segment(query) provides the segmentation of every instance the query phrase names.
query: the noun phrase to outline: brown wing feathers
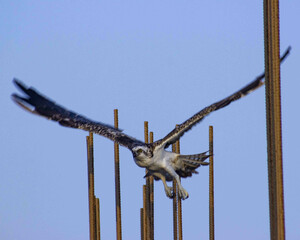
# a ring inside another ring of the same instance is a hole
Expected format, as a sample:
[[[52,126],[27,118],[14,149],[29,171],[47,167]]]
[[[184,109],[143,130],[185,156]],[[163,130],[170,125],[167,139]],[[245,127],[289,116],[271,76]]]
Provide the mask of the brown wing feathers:
[[[91,131],[95,133],[106,137],[126,147],[131,148],[137,145],[146,144],[141,141],[135,139],[123,133],[119,130],[110,125],[99,122],[96,122],[74,112],[68,110],[45,97],[40,94],[32,88],[28,88],[15,78],[14,83],[28,96],[22,97],[16,94],[12,95],[13,100],[19,105],[29,112],[40,115],[57,122],[64,126],[82,129],[87,131]],[[228,97],[221,100],[203,109],[181,124],[179,125],[166,136],[162,139],[157,141],[153,144],[154,147],[159,146],[167,147],[171,144],[175,142],[186,132],[202,120],[206,116],[210,113],[224,107],[246,95],[264,84],[264,80],[265,74],[263,73],[248,85]],[[290,46],[281,58],[281,63],[290,52]]]
[[[23,83],[14,78],[14,82],[26,96],[22,97],[16,94],[13,94],[12,97],[15,102],[26,110],[30,112],[47,118],[51,120],[56,121],[60,124],[67,127],[82,129],[86,131],[91,131],[95,133],[106,137],[126,147],[131,148],[138,144],[144,144],[144,143],[129,136],[121,132],[121,130],[117,129],[110,125],[99,122],[96,122],[74,112],[68,110],[45,97],[40,94],[35,90],[31,88],[27,88]]]

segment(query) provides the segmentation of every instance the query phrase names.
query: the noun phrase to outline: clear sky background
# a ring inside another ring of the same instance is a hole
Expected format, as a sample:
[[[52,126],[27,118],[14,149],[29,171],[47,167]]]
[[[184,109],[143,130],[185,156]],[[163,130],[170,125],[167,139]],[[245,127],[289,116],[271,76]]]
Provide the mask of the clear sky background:
[[[119,125],[126,133],[143,140],[143,125],[145,120],[149,121],[149,127],[156,139],[164,137],[178,123],[182,122],[204,107],[238,90],[264,70],[263,1],[211,1],[133,1],[1,1],[0,3],[0,102],[1,106],[0,131],[1,140],[0,163],[0,239],[89,239],[86,149],[86,132],[65,128],[39,117],[26,113],[11,101],[10,96],[16,90],[11,80],[16,77],[63,105],[96,120],[113,124],[113,109],[119,108]],[[265,103],[265,89],[263,87],[245,98],[209,116],[181,139],[181,151],[185,154],[199,153],[208,150],[208,126],[213,124],[215,135],[215,223],[216,239],[269,239],[269,223]],[[286,233],[287,239],[300,239],[299,144],[299,84],[300,43],[299,22],[300,2],[296,0],[281,1],[280,9],[281,29],[281,53],[291,44],[293,51],[281,68],[282,88],[282,118]],[[95,135],[95,191],[101,202],[101,225],[102,239],[115,239],[115,232],[113,142]],[[142,189],[144,170],[136,166],[129,151],[120,147],[123,239],[140,239],[140,230],[139,216],[142,205]],[[183,202],[183,230],[185,239],[208,239],[208,167],[202,167],[199,174],[182,181],[191,197]],[[172,239],[172,201],[166,197],[161,182],[155,182],[155,239]]]

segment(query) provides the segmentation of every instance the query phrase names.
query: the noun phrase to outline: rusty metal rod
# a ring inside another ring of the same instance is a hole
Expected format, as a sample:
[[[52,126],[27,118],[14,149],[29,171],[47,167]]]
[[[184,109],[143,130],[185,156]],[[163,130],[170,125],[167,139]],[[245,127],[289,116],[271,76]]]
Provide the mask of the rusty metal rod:
[[[150,176],[150,208],[150,239],[153,240],[154,240],[154,180],[153,176]],[[150,132],[150,143],[153,143],[154,141],[154,136],[153,132]]]
[[[117,143],[114,143],[114,153],[115,173],[115,197],[116,217],[116,230],[117,240],[121,240],[122,238],[122,234],[121,215],[121,196],[120,191],[121,193],[120,186],[120,173],[119,146]],[[119,127],[118,120],[118,109],[114,109],[114,127],[117,128]]]
[[[147,240],[150,240],[151,231],[150,230],[151,219],[150,204],[150,179],[148,176],[146,179],[146,190],[145,194],[146,200],[145,198],[146,203],[144,211],[144,215],[145,221],[144,223],[146,228],[145,237]],[[148,125],[148,121],[144,121],[144,137],[145,143],[149,143],[149,134]],[[145,174],[147,174],[147,168],[145,171]]]
[[[94,209],[95,205],[94,196],[94,172],[93,145],[93,133],[91,132],[90,131],[89,136],[86,137],[87,147],[87,156],[88,176],[88,188],[89,208],[89,227],[90,240],[96,240],[95,218],[95,213]]]
[[[271,101],[269,93],[270,92],[269,88],[271,87],[269,83],[270,73],[268,69],[269,67],[269,50],[270,52],[269,45],[269,41],[268,39],[270,36],[269,19],[268,2],[264,0],[264,27],[265,61],[265,82],[266,88],[265,86],[266,96],[266,111],[267,117],[266,117],[268,150],[268,166],[269,200],[269,207],[270,229],[270,235],[271,239],[276,239],[277,234],[274,232],[277,231],[276,224],[276,186],[274,186],[275,180],[275,170],[274,161],[270,160],[274,158],[271,156],[272,152],[272,148],[270,144],[271,142],[271,118],[268,116],[272,113],[271,106]]]
[[[266,107],[267,129],[268,155],[269,192],[270,223],[271,239],[277,240],[281,240],[285,239],[284,193],[283,188],[282,150],[281,110],[280,74],[280,46],[279,23],[279,0],[264,0],[264,40],[265,52],[266,94]]]
[[[141,240],[144,240],[144,209],[142,208],[140,208],[140,226]]]
[[[183,235],[182,220],[182,202],[180,198],[178,197],[178,225],[178,236],[179,240],[182,240],[183,239]],[[177,140],[176,143],[176,153],[180,154],[180,140]]]
[[[100,223],[100,202],[99,198],[97,198],[95,197],[96,218],[96,237],[97,235],[96,239],[98,240],[101,240]]]
[[[213,126],[209,126],[209,156],[210,154],[209,161],[209,238],[210,240],[214,240],[215,238],[215,234],[214,215],[214,165],[213,146]]]
[[[173,197],[173,229],[173,239],[176,240],[178,239],[178,216],[177,209],[178,211],[177,204],[177,197],[178,197],[176,180],[174,178],[173,180],[173,192],[174,196]],[[172,144],[172,152],[176,152],[176,143]]]
[[[147,237],[147,215],[146,211],[147,207],[147,186],[145,185],[143,185],[143,232],[144,240],[148,240]]]
[[[149,137],[148,130],[149,132],[148,127],[148,121],[144,121],[144,137],[145,143],[149,143]]]

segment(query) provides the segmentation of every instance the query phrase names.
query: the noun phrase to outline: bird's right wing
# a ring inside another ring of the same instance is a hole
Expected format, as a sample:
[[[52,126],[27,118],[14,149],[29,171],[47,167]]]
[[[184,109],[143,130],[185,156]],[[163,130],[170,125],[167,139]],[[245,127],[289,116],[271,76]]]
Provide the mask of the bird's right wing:
[[[137,145],[143,145],[144,143],[121,132],[121,130],[117,129],[110,125],[99,122],[96,122],[74,112],[68,110],[45,97],[40,94],[32,88],[28,88],[22,83],[19,80],[15,79],[13,81],[16,85],[26,96],[22,97],[16,94],[11,95],[14,102],[26,110],[30,112],[47,118],[48,119],[58,122],[60,125],[68,127],[82,129],[86,131],[90,131],[103,136],[113,141],[130,149]]]

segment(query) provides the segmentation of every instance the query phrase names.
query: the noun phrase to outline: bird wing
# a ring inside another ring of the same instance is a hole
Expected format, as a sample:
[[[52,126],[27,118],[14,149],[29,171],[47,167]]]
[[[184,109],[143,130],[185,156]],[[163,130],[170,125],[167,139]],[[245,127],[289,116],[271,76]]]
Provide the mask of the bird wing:
[[[263,73],[254,80],[240,90],[225,98],[206,107],[181,124],[177,125],[173,130],[162,139],[159,140],[154,143],[154,147],[162,147],[166,148],[170,145],[176,142],[184,133],[188,131],[194,126],[205,118],[210,113],[222,108],[239,99],[245,96],[256,89],[263,85],[264,81],[265,73]],[[289,53],[291,48],[289,47],[281,58],[281,63]]]
[[[30,112],[47,118],[48,119],[58,122],[60,125],[68,127],[81,129],[87,131],[93,132],[97,134],[101,135],[113,141],[130,149],[137,145],[144,145],[145,143],[129,136],[121,132],[121,130],[117,129],[110,125],[99,122],[96,122],[74,112],[70,111],[38,93],[37,91],[32,88],[27,88],[20,80],[14,79],[13,81],[16,85],[25,95],[25,97],[22,97],[16,94],[12,94],[12,98],[15,102],[17,104],[26,110]]]

